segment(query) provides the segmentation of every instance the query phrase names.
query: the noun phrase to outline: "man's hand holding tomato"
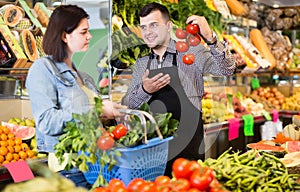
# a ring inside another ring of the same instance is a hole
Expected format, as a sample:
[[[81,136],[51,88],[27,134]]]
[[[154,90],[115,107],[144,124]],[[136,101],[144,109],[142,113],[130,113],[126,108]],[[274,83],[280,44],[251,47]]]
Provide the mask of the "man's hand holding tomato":
[[[204,16],[192,15],[188,17],[186,21],[186,24],[193,24],[198,25],[199,29],[200,29],[199,32],[201,35],[203,37],[208,40],[214,39],[213,38],[213,32],[210,27],[205,17]],[[188,29],[187,30],[188,32]]]
[[[160,73],[156,75],[151,78],[149,76],[149,71],[148,68],[142,78],[142,85],[144,90],[148,93],[153,93],[159,90],[164,87],[170,83],[170,78],[169,74],[166,74]]]

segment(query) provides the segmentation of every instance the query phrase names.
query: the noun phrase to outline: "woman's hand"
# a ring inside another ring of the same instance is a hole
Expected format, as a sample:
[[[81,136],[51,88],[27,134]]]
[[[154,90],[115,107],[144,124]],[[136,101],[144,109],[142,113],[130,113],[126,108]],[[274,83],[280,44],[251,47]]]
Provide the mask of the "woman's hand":
[[[102,113],[101,118],[108,119],[115,119],[113,118],[123,115],[117,110],[120,109],[126,109],[127,107],[127,106],[116,103],[106,99],[102,101],[103,107],[102,105],[103,115]]]

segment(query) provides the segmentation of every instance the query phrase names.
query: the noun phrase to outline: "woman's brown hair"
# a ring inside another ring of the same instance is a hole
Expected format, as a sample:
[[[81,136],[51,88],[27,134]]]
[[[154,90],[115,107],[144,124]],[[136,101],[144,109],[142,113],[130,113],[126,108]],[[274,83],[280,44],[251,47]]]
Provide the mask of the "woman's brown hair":
[[[44,52],[48,55],[51,55],[55,61],[59,62],[63,62],[64,59],[68,56],[66,43],[62,40],[62,36],[64,32],[68,34],[72,33],[73,30],[76,29],[81,20],[85,18],[89,18],[89,16],[84,9],[81,8],[76,5],[61,5],[55,9],[52,13],[48,24],[47,29],[43,38],[43,44],[42,44]]]

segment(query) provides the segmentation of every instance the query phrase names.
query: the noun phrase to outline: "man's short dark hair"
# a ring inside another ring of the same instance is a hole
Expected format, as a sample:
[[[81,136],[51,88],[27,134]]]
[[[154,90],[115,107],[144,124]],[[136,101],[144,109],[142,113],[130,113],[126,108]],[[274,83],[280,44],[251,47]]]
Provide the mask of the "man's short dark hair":
[[[154,2],[147,4],[143,7],[140,10],[139,15],[140,17],[144,17],[148,15],[152,12],[157,10],[160,11],[163,16],[166,20],[170,20],[169,12],[167,8],[167,7],[164,6],[164,5]]]

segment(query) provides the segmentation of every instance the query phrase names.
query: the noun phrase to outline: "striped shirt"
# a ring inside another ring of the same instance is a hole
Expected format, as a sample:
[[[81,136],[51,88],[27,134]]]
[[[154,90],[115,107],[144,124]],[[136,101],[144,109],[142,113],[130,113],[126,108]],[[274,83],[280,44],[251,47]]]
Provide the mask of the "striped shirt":
[[[210,45],[210,49],[207,49],[204,45],[200,44],[199,46],[192,47],[192,45],[186,53],[179,52],[176,55],[179,76],[181,83],[186,94],[189,99],[194,106],[201,111],[201,102],[204,92],[204,83],[203,76],[207,74],[218,76],[228,76],[233,74],[236,67],[235,60],[232,56],[229,50],[226,42],[219,41],[214,45]],[[145,92],[142,87],[142,77],[144,74],[149,60],[149,56],[144,56],[146,57],[139,58],[134,65],[131,82],[125,95],[122,99],[122,104],[126,105],[130,108],[137,109],[144,103],[149,101],[152,95]],[[190,65],[183,64],[182,57],[187,53],[191,53],[195,55],[195,59],[194,64]],[[168,54],[167,53],[160,67],[168,67],[172,66],[173,54]],[[167,52],[172,53],[176,53],[175,43],[172,39],[167,49]],[[150,69],[157,69],[159,65],[158,59],[153,59],[150,65]]]

